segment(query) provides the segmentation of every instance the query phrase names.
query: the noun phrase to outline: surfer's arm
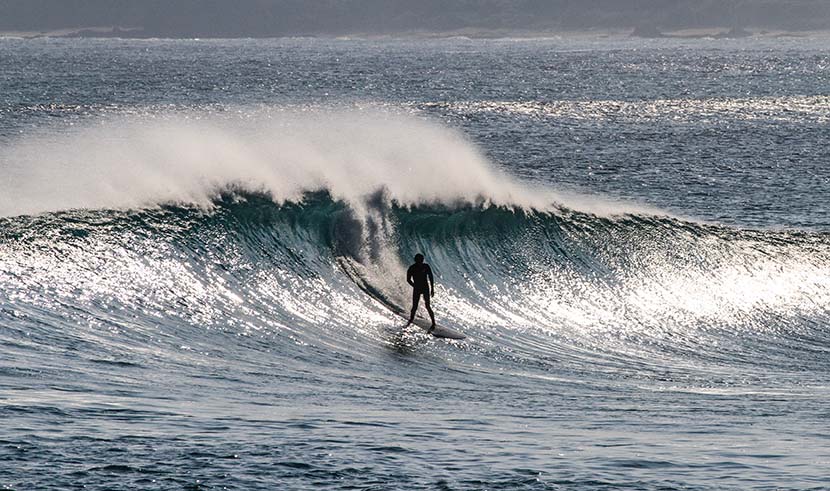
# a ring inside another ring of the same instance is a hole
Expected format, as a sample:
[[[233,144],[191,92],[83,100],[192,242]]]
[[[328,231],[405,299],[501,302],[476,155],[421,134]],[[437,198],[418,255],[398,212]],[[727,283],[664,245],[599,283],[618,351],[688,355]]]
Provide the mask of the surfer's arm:
[[[410,267],[407,271],[407,282],[409,285],[414,287],[413,274],[412,268]]]
[[[433,274],[430,267],[427,264],[427,274],[430,285],[430,296],[433,297],[434,295],[434,281]]]

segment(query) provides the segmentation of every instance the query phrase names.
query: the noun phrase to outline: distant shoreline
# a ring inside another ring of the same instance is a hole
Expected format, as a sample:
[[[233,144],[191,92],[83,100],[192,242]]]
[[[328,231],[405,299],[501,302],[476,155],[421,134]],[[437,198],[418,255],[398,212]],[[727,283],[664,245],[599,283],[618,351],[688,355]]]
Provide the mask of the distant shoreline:
[[[680,39],[723,39],[746,38],[771,39],[778,38],[819,37],[830,37],[830,30],[791,30],[756,28],[739,29],[722,27],[675,29],[669,30],[658,30],[654,28],[619,28],[556,30],[484,29],[474,29],[470,28],[446,31],[411,30],[392,33],[357,32],[353,33],[302,33],[268,36],[240,36],[166,35],[159,33],[147,32],[142,27],[100,26],[70,28],[38,31],[32,30],[26,31],[0,30],[0,38],[38,39],[43,38],[92,39],[261,39],[301,38],[382,40],[387,39],[447,39],[458,38],[481,39],[526,39],[565,38],[653,38]]]

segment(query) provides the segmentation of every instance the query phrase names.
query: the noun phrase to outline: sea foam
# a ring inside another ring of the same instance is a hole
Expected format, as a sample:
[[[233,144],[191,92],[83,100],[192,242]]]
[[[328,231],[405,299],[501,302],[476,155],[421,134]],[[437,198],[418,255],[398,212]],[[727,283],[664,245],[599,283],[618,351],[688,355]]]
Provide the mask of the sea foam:
[[[305,192],[323,190],[359,209],[368,196],[379,193],[401,206],[464,203],[544,210],[564,205],[599,214],[660,212],[636,205],[569,194],[524,184],[498,168],[461,132],[420,116],[376,109],[340,109],[288,110],[271,108],[224,113],[198,112],[110,116],[95,120],[80,128],[56,129],[22,136],[0,152],[0,165],[6,178],[0,184],[0,216],[10,216],[71,209],[134,209],[174,203],[210,207],[218,194],[233,188],[269,194],[277,203],[300,200]]]

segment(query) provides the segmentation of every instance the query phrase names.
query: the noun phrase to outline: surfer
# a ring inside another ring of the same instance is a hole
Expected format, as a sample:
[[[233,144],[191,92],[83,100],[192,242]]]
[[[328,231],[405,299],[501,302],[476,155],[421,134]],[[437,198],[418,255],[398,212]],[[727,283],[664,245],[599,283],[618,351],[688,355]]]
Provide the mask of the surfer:
[[[424,262],[424,256],[419,253],[414,256],[415,263],[408,268],[407,273],[407,282],[413,287],[412,306],[411,313],[407,327],[413,323],[419,303],[420,297],[423,295],[426,308],[431,320],[430,332],[435,328],[435,321],[434,314],[430,305],[430,299],[434,294],[434,284],[433,275],[430,266]]]

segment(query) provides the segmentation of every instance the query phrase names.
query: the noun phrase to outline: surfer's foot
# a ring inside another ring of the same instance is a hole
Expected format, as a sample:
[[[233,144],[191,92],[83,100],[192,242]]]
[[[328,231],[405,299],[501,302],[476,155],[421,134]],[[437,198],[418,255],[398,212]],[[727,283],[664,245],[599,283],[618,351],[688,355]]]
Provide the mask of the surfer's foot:
[[[433,323],[428,330],[428,333],[431,333],[436,327],[435,323],[434,325]]]

